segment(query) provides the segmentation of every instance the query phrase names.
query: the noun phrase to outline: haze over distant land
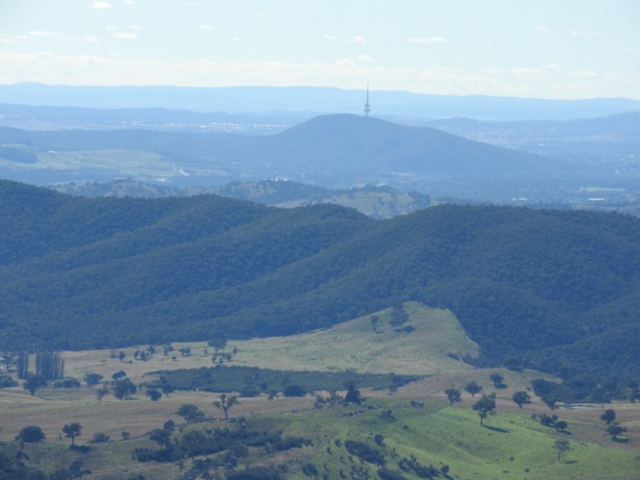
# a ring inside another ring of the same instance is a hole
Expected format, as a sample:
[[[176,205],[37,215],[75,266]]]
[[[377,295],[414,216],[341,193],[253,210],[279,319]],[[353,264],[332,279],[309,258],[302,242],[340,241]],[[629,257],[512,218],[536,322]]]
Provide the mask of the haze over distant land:
[[[0,103],[39,106],[80,107],[102,109],[140,109],[157,108],[203,112],[252,113],[266,114],[274,118],[305,114],[307,118],[320,113],[361,113],[366,91],[319,87],[226,87],[204,88],[168,86],[117,86],[113,87],[52,85],[32,83],[11,85],[0,85]],[[466,117],[478,119],[510,121],[519,120],[564,120],[602,116],[640,110],[640,100],[621,98],[599,98],[580,100],[539,99],[477,95],[430,95],[399,91],[384,91],[372,90],[371,101],[374,116],[406,116],[436,118]]]
[[[622,97],[640,99],[640,34],[637,27],[640,5],[636,0],[598,2],[538,0],[533,7],[529,2],[503,2],[398,0],[391,5],[387,2],[346,1],[294,2],[289,0],[226,2],[166,0],[159,9],[154,1],[130,0],[59,2],[32,0],[2,2],[0,9],[0,84],[39,82],[48,84],[89,85],[263,86],[316,86],[363,89],[369,77],[373,89],[447,95],[479,95],[563,99]]]

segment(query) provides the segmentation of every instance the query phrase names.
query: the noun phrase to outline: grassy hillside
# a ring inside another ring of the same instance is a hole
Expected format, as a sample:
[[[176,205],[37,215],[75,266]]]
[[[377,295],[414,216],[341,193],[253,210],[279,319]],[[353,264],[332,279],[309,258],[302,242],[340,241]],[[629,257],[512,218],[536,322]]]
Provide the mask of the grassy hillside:
[[[637,478],[640,468],[634,444],[625,445],[608,440],[597,417],[602,411],[597,407],[580,411],[559,411],[560,417],[568,422],[567,433],[560,433],[531,419],[529,415],[544,408],[537,402],[519,411],[512,402],[499,399],[497,416],[491,416],[482,427],[475,412],[470,409],[471,399],[465,398],[461,406],[449,407],[446,400],[433,396],[403,394],[402,389],[393,397],[366,392],[367,399],[362,406],[313,408],[314,398],[286,399],[243,399],[231,412],[232,419],[245,418],[244,430],[267,432],[281,431],[283,437],[301,437],[312,442],[307,446],[276,452],[260,447],[248,447],[247,456],[239,456],[237,469],[207,468],[226,476],[247,466],[287,465],[278,478],[297,479],[310,478],[301,471],[312,464],[318,472],[318,477],[341,478],[340,471],[348,478],[382,478],[377,474],[382,464],[411,480],[421,478],[415,472],[403,470],[411,459],[421,466],[434,466],[439,473],[444,465],[449,465],[448,475],[455,479],[496,478],[540,480],[563,480],[567,478],[631,480]],[[25,444],[24,451],[29,456],[26,465],[49,472],[67,467],[75,460],[81,460],[97,479],[126,478],[138,474],[160,479],[186,479],[198,460],[225,458],[225,453],[183,459],[179,468],[178,462],[159,463],[142,463],[132,459],[131,452],[137,448],[159,449],[149,438],[149,433],[171,418],[181,427],[170,436],[180,440],[193,431],[200,431],[206,438],[209,432],[224,429],[237,430],[237,424],[222,420],[211,402],[218,396],[198,392],[176,393],[158,402],[150,402],[139,395],[134,400],[121,402],[107,398],[100,403],[90,398],[91,388],[84,391],[46,400],[23,402],[22,407],[0,405],[3,424],[0,452],[12,456],[20,446],[10,438],[26,423],[42,426],[48,440],[42,444]],[[85,429],[75,443],[89,447],[87,454],[69,451],[69,439],[58,440],[61,426],[72,421],[80,422]],[[194,403],[213,419],[187,426],[174,412],[184,403]],[[634,443],[640,431],[637,426],[638,408],[627,411],[615,406]],[[362,460],[347,448],[349,441],[365,444],[379,454],[380,462]],[[553,443],[561,439],[568,440],[571,448],[558,459]],[[112,442],[97,444],[87,443],[99,431],[111,436]],[[423,408],[411,407],[410,400],[426,402]],[[121,434],[124,429],[131,434],[130,440],[123,440]]]
[[[473,367],[445,355],[451,353],[461,356],[478,356],[479,347],[466,336],[459,322],[450,311],[429,309],[419,304],[412,302],[405,305],[404,309],[408,315],[408,321],[398,328],[389,323],[392,319],[391,309],[376,313],[375,331],[370,315],[337,325],[327,330],[321,330],[289,337],[274,337],[230,343],[229,349],[237,345],[238,352],[233,355],[233,364],[253,366],[271,365],[284,370],[304,370],[327,371],[351,369],[358,372],[418,374],[429,375],[469,370]],[[393,330],[408,327],[414,328],[410,332]]]
[[[50,185],[46,188],[71,195],[87,197],[129,197],[158,198],[172,196],[178,197],[205,194],[212,194],[286,208],[291,208],[320,203],[329,203],[355,209],[368,216],[378,219],[389,218],[428,207],[431,203],[430,196],[414,192],[404,193],[389,187],[377,187],[369,186],[347,190],[329,190],[317,186],[292,181],[270,180],[255,182],[234,182],[218,187],[188,187],[182,188],[160,184],[141,183],[130,180],[119,180],[105,183],[89,182],[73,182]]]

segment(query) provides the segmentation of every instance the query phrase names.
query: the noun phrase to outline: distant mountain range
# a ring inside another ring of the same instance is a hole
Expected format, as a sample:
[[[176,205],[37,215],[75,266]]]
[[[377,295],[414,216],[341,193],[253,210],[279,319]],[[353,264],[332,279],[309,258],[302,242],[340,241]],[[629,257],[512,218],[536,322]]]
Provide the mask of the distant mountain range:
[[[208,88],[159,86],[145,87],[126,86],[108,87],[70,86],[58,85],[54,86],[32,83],[10,85],[0,85],[0,103],[73,107],[104,108],[158,108],[227,113],[268,113],[273,116],[302,112],[314,115],[325,113],[361,113],[365,102],[365,91],[318,87],[214,87]],[[602,116],[635,110],[640,112],[640,100],[617,98],[605,98],[581,100],[556,100],[508,97],[474,96],[449,96],[418,94],[395,91],[378,91],[374,89],[371,93],[371,102],[374,116],[405,115],[434,118],[466,117],[487,120],[563,120]]]
[[[0,349],[75,349],[204,340],[221,330],[236,338],[293,334],[331,325],[414,300],[433,307],[449,308],[457,315],[468,336],[482,347],[478,365],[500,365],[511,356],[524,365],[572,378],[584,375],[622,382],[640,375],[640,220],[630,216],[592,212],[566,212],[507,207],[441,205],[387,220],[373,220],[353,210],[327,204],[284,210],[212,195],[154,199],[73,197],[14,182],[0,182]]]

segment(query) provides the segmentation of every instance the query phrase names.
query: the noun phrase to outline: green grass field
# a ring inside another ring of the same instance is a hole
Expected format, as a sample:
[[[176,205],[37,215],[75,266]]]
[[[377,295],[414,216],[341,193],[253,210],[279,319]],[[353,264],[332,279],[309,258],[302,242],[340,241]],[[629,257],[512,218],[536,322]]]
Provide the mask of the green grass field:
[[[363,405],[314,408],[315,398],[242,398],[230,413],[233,418],[245,417],[254,430],[281,430],[285,436],[300,436],[312,440],[314,445],[280,452],[268,452],[262,447],[251,447],[239,465],[288,465],[287,479],[308,479],[301,469],[313,463],[320,478],[363,478],[376,479],[378,466],[362,461],[345,451],[345,440],[361,441],[382,452],[388,469],[400,471],[399,463],[404,457],[439,469],[446,464],[451,478],[462,480],[508,479],[581,480],[611,479],[630,480],[640,479],[640,404],[623,403],[612,404],[627,432],[628,443],[613,442],[605,435],[600,406],[595,405],[579,410],[555,410],[560,419],[569,422],[568,433],[560,433],[529,418],[534,413],[552,413],[538,398],[521,410],[510,400],[513,392],[526,389],[533,378],[552,378],[535,371],[514,372],[503,369],[476,369],[445,354],[476,355],[479,347],[466,336],[455,316],[446,310],[429,309],[415,302],[404,305],[413,332],[393,332],[390,309],[379,313],[375,331],[369,315],[325,330],[295,336],[228,343],[225,353],[237,348],[230,365],[259,366],[284,370],[352,370],[356,372],[422,374],[425,378],[399,388],[397,392],[362,390],[366,400]],[[46,443],[25,445],[29,466],[49,472],[65,467],[75,460],[81,460],[93,479],[125,479],[141,473],[148,479],[170,480],[183,478],[194,462],[185,458],[181,469],[177,464],[140,463],[131,458],[132,449],[141,447],[156,448],[147,435],[170,419],[179,424],[185,421],[175,413],[183,403],[196,404],[210,420],[187,427],[176,438],[193,429],[234,428],[213,405],[219,394],[199,391],[179,391],[152,403],[140,388],[130,401],[120,401],[108,394],[101,402],[95,398],[95,388],[65,389],[43,388],[33,397],[19,387],[0,390],[0,453],[14,455],[20,445],[12,440],[23,426],[40,425],[47,437]],[[158,352],[148,361],[133,360],[133,348],[127,349],[124,363],[110,356],[110,351],[64,352],[68,375],[81,379],[85,372],[101,373],[108,380],[115,371],[124,370],[134,383],[140,383],[150,370],[211,367],[211,350],[204,343],[174,344],[176,351],[167,357]],[[483,393],[497,393],[498,415],[487,418],[483,427],[471,407],[476,400],[463,391],[462,402],[449,407],[443,390],[453,387],[461,389],[472,379],[484,387]],[[79,421],[85,430],[76,443],[85,446],[96,432],[108,433],[113,442],[92,445],[88,454],[69,451],[69,439],[59,437],[63,424]],[[569,440],[571,447],[559,460],[553,446],[557,439]],[[500,372],[508,388],[496,390],[488,375]],[[177,349],[190,345],[191,355],[182,357]],[[383,435],[383,446],[375,445],[374,435]],[[412,400],[426,403],[422,409],[411,406]],[[414,473],[401,472],[406,479],[419,479]],[[129,431],[132,439],[122,440],[121,431]]]

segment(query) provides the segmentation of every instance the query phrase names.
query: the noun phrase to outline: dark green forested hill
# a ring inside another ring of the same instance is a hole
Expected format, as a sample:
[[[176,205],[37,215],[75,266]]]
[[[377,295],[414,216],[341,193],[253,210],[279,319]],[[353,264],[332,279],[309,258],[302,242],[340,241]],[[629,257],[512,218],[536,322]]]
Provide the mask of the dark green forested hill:
[[[552,211],[502,207],[441,205],[390,220],[374,221],[354,211],[329,204],[282,210],[210,195],[157,199],[75,198],[11,182],[0,183],[0,348],[87,348],[188,340],[205,340],[221,329],[235,337],[292,334],[330,325],[410,300],[453,310],[471,338],[482,346],[481,364],[500,364],[508,357],[518,357],[526,365],[564,374],[590,373],[627,378],[640,376],[640,220],[629,216],[588,212]]]

